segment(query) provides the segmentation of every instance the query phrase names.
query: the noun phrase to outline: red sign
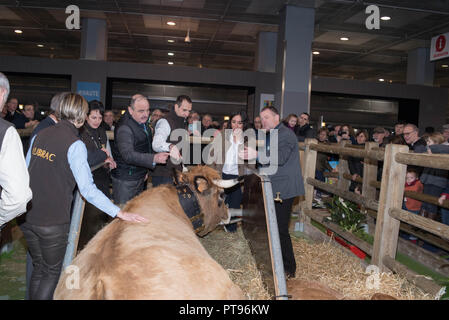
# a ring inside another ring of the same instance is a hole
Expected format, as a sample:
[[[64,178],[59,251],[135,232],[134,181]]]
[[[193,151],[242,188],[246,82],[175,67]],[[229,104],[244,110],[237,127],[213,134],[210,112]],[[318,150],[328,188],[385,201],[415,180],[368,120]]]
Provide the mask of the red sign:
[[[449,33],[446,33],[432,38],[431,43],[430,57],[430,61],[441,59],[449,57],[449,44],[447,40],[449,37]]]

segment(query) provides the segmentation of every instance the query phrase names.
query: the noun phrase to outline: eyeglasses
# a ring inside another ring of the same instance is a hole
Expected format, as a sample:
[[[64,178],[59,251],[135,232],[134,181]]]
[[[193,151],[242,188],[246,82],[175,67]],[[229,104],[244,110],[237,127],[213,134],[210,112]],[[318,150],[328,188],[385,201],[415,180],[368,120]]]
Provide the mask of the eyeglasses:
[[[244,123],[241,121],[231,121],[232,124],[239,124],[240,125]]]

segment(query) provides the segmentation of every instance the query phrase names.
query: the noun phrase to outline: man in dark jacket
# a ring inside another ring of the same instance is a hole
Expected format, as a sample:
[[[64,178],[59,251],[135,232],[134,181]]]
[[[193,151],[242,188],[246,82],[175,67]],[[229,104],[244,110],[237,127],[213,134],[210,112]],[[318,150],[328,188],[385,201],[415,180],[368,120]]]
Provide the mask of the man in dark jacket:
[[[173,163],[177,161],[182,160],[180,151],[176,145],[181,139],[173,140],[170,136],[173,130],[180,129],[186,129],[186,119],[192,109],[192,101],[189,96],[183,95],[179,95],[173,107],[165,117],[158,120],[155,127],[155,133],[152,145],[154,151],[159,152],[170,152],[171,159],[167,163],[166,165],[157,165],[152,174],[152,181],[153,187],[163,184],[169,184],[173,182],[173,168],[182,172],[182,165]],[[187,136],[187,130],[185,132]]]
[[[404,126],[403,133],[404,138],[407,144],[410,148],[412,150],[416,153],[422,153],[427,152],[427,144],[424,139],[419,137],[419,130],[417,126],[409,123]]]
[[[295,133],[297,137],[297,141],[300,142],[304,142],[306,138],[315,138],[316,134],[314,129],[310,126],[309,121],[310,117],[308,113],[302,113],[298,118],[299,126],[298,124],[295,128]]]
[[[137,195],[144,190],[144,184],[147,177],[148,169],[153,169],[157,163],[165,163],[170,153],[152,153],[151,144],[152,140],[151,131],[148,124],[150,105],[146,97],[137,93],[132,99],[127,111],[120,120],[115,129],[115,145],[113,149],[113,156],[118,167],[112,171],[113,193],[114,202],[117,204],[123,204]]]
[[[293,201],[295,197],[305,194],[304,185],[300,165],[298,144],[294,133],[280,122],[280,117],[276,108],[272,107],[264,107],[260,114],[262,122],[263,128],[268,131],[272,129],[277,130],[277,140],[270,134],[265,145],[267,155],[277,146],[277,159],[276,164],[273,160],[273,155],[269,155],[270,160],[269,164],[262,165],[260,171],[267,173],[271,181],[274,196],[278,194],[282,202],[278,201],[275,202],[275,208],[279,232],[284,268],[287,277],[295,277],[296,263],[288,228]],[[245,148],[245,151],[239,155],[243,159],[249,160],[258,157],[258,152],[250,148]]]

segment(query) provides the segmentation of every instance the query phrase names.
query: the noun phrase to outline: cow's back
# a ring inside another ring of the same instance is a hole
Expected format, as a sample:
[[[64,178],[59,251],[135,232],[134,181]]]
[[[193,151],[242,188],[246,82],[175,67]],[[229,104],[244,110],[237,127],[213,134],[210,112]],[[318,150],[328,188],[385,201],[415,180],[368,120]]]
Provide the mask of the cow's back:
[[[148,223],[138,224],[115,220],[98,233],[72,262],[79,268],[80,289],[67,289],[66,284],[67,277],[73,277],[73,273],[62,275],[54,295],[55,299],[244,299],[241,289],[233,283],[224,269],[214,260],[209,255],[193,232],[190,222],[178,212],[172,212],[180,209],[165,199],[165,206],[158,202],[161,193],[150,195],[148,191],[130,202],[124,210],[144,215],[149,219]]]

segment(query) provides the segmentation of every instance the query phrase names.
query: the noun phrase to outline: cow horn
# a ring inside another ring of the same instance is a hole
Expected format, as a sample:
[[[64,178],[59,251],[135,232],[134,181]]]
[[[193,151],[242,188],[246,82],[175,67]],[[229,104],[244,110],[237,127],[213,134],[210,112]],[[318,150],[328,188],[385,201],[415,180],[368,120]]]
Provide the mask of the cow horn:
[[[224,179],[215,179],[214,178],[213,183],[219,187],[226,189],[226,188],[230,188],[234,186],[239,183],[238,179],[222,180]]]

